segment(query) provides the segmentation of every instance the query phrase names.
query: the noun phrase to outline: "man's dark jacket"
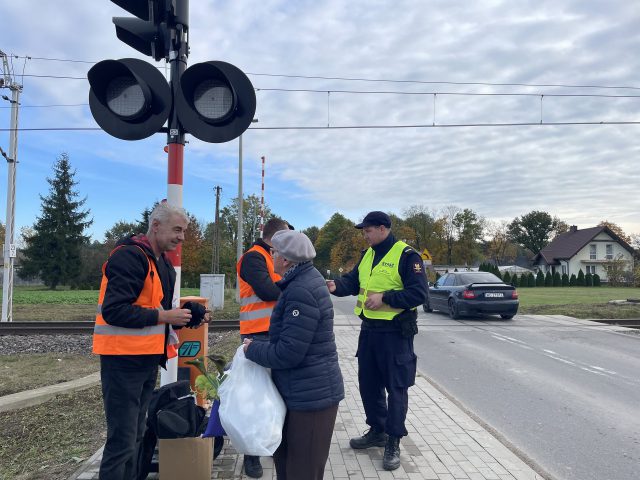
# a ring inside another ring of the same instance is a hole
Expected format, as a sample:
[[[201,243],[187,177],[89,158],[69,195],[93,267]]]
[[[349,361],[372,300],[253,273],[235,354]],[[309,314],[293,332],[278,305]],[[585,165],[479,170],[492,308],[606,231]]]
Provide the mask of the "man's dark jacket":
[[[241,257],[240,272],[240,277],[251,286],[257,296],[263,301],[273,301],[277,300],[280,294],[280,289],[274,283],[269,273],[266,261],[263,255],[256,251],[248,251]],[[269,254],[271,247],[261,239],[257,239],[252,246],[260,246]]]
[[[141,307],[133,304],[139,296],[143,288],[149,269],[149,261],[154,262],[160,278],[152,280],[161,282],[164,296],[161,302],[162,306],[165,310],[171,309],[176,275],[174,268],[163,253],[157,260],[146,235],[138,235],[120,240],[116,246],[121,246],[108,259],[105,271],[108,281],[107,287],[102,307],[102,314],[104,319],[108,324],[121,327],[134,329],[158,324],[158,311]],[[151,357],[156,357],[156,361],[164,365],[166,358],[166,346],[165,353],[161,355],[119,356],[126,360],[135,357],[144,357],[149,361],[153,361]],[[166,326],[164,335],[168,335],[168,326]]]
[[[311,262],[306,262],[289,272],[278,284],[282,292],[270,319],[269,342],[252,342],[246,353],[247,358],[259,364],[272,369],[272,377],[289,410],[302,411],[321,410],[337,404],[344,398],[344,386],[339,364],[333,329],[333,307],[324,278]]]

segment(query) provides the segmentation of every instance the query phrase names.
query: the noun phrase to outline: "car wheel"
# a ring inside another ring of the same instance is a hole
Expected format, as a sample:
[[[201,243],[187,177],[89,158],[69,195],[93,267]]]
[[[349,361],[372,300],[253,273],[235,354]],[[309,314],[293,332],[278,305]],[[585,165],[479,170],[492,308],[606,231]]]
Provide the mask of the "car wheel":
[[[429,313],[433,311],[433,310],[430,305],[429,301],[427,299],[427,302],[423,304],[423,311],[427,313]]]
[[[514,315],[502,314],[500,315],[502,319],[510,320],[511,319],[515,316]]]
[[[449,307],[449,314],[452,319],[456,319],[456,320],[460,318],[460,316],[457,305],[454,299],[450,299],[448,303]]]

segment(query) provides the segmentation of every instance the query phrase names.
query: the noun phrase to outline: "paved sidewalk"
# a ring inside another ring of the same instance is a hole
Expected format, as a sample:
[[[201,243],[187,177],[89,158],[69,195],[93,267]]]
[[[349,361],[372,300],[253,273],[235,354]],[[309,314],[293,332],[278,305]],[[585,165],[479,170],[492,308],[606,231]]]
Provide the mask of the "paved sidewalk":
[[[415,386],[410,389],[409,408],[406,425],[409,435],[401,440],[401,467],[393,472],[385,471],[382,466],[383,448],[373,448],[366,450],[354,450],[349,447],[349,438],[361,435],[367,428],[358,390],[356,350],[360,322],[353,316],[337,315],[335,331],[342,372],[345,384],[345,398],[340,405],[324,478],[357,480],[368,479],[457,480],[543,480],[536,473],[431,385],[424,377],[418,375]],[[238,455],[227,441],[221,455],[213,462],[212,479],[248,479],[242,473],[242,455]],[[98,478],[97,473],[101,455],[99,450],[69,479],[92,480]],[[276,479],[275,470],[271,458],[261,458],[264,471],[263,479]]]

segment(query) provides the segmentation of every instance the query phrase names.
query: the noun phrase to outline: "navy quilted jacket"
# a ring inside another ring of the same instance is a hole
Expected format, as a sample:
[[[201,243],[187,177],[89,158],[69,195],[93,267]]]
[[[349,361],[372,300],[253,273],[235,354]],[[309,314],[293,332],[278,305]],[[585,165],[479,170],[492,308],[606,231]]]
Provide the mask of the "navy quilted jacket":
[[[339,364],[333,329],[333,306],[323,277],[310,261],[300,265],[278,283],[282,292],[270,318],[269,342],[252,342],[246,352],[247,358],[259,364],[272,369],[272,378],[289,410],[308,411],[324,409],[337,404],[344,398],[344,386]]]

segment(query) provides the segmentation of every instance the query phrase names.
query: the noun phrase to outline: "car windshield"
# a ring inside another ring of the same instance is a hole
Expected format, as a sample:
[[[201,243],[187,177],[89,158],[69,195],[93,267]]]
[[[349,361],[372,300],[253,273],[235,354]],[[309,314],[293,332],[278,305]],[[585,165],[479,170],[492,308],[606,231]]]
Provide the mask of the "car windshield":
[[[482,283],[503,283],[498,277],[491,273],[487,272],[480,272],[478,273],[465,273],[460,275],[461,284]]]

